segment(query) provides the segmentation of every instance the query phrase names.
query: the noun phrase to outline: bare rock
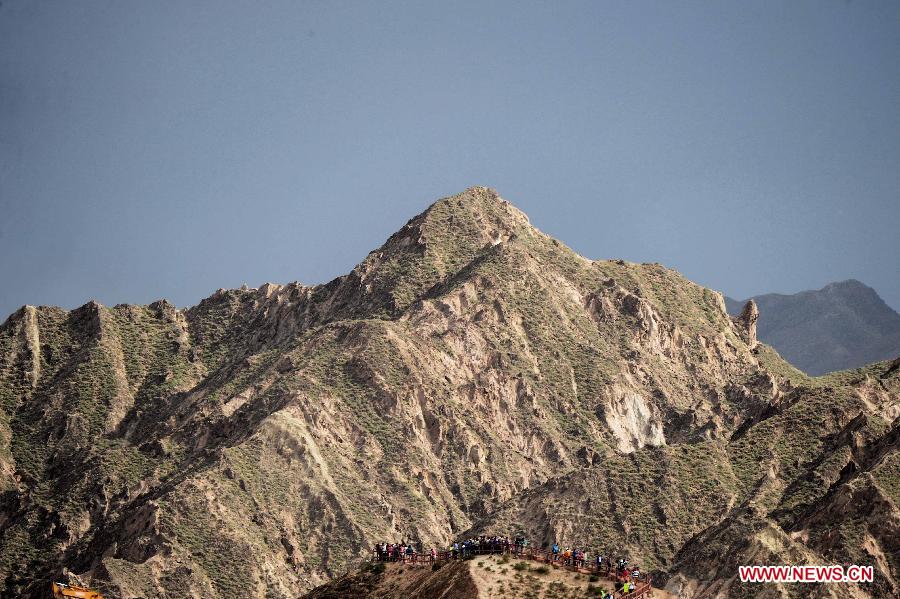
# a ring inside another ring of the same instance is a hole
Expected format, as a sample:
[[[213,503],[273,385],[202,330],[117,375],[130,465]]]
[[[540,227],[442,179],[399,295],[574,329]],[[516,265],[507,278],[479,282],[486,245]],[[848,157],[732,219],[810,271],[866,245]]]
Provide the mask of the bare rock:
[[[758,344],[756,333],[757,327],[757,321],[759,317],[759,311],[755,302],[752,299],[747,301],[740,315],[733,319],[743,340],[752,348]]]

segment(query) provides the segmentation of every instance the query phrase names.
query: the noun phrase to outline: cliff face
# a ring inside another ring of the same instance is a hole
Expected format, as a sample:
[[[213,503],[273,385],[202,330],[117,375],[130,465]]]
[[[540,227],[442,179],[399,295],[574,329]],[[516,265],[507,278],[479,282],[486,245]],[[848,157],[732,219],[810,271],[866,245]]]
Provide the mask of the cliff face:
[[[475,528],[506,533],[514,525],[538,540],[566,539],[629,552],[685,589],[703,591],[735,575],[716,555],[744,556],[749,530],[776,537],[814,559],[849,557],[877,565],[885,583],[866,592],[895,593],[899,567],[895,535],[874,525],[872,511],[858,510],[846,537],[828,536],[862,499],[878,501],[880,518],[895,522],[899,488],[895,420],[898,414],[897,369],[886,364],[814,380],[792,368],[752,335],[752,312],[732,321],[722,297],[659,265],[587,260],[532,227],[526,216],[489,189],[475,188],[438,202],[407,224],[347,275],[321,286],[275,285],[218,292],[191,309],[178,310],[165,302],[108,308],[93,302],[73,311],[25,306],[0,327],[0,574],[6,594],[42,597],[51,578],[75,574],[114,597],[293,597],[358,565],[376,540],[411,539],[439,546]]]
[[[753,298],[759,308],[759,339],[772,346],[794,365],[813,376],[835,371],[859,367],[881,360],[892,360],[900,355],[900,315],[886,304],[875,291],[858,281],[850,280],[830,284],[818,290],[801,292],[793,295],[767,294]],[[726,299],[730,313],[738,315],[745,302]]]

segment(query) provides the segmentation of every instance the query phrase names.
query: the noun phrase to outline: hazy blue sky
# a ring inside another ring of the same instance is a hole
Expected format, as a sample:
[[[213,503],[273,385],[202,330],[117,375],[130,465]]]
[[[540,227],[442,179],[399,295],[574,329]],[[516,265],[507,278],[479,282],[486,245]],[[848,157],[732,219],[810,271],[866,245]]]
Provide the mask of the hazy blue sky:
[[[189,306],[219,288],[275,281],[323,282],[344,273],[431,201],[477,184],[491,186],[530,215],[532,222],[588,257],[663,262],[694,280],[738,297],[770,291],[793,292],[853,276],[876,288],[895,309],[900,301],[900,1],[718,2],[163,2],[1,0],[0,19],[0,319],[23,303],[77,306],[93,297],[108,305],[165,298]]]

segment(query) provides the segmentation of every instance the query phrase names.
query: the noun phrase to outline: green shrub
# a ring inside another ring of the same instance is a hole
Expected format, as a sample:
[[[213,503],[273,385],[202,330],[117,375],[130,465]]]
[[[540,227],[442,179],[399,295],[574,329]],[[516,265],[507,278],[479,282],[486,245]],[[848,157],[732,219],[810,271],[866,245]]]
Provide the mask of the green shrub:
[[[550,570],[546,565],[542,565],[532,569],[532,571],[538,574],[544,575],[550,572]]]
[[[521,572],[522,571],[528,570],[529,568],[528,564],[522,561],[519,561],[512,566],[514,570]]]

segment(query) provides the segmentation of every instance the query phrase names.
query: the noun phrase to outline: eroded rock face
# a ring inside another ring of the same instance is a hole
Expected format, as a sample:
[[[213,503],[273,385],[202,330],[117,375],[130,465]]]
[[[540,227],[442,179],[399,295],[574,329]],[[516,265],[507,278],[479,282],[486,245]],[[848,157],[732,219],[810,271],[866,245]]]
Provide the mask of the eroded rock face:
[[[860,456],[897,408],[896,376],[883,369],[829,381],[808,380],[754,339],[752,316],[734,322],[723,312],[722,297],[657,264],[586,260],[531,226],[525,216],[491,190],[476,188],[436,203],[407,224],[349,274],[322,286],[266,284],[257,289],[221,290],[186,311],[164,303],[109,308],[93,303],[74,311],[26,307],[0,327],[0,577],[6,595],[40,597],[50,579],[68,570],[112,597],[293,597],[358,565],[376,540],[410,540],[440,547],[474,527],[491,532],[524,526],[534,538],[615,539],[627,530],[627,552],[702,589],[684,543],[729,519],[750,498],[757,502],[754,526],[794,534],[791,521],[819,499],[802,481],[813,480],[819,492],[836,481],[835,465],[847,455]],[[873,535],[886,569],[897,568],[884,538]],[[883,479],[889,482],[893,450],[884,443]],[[791,541],[818,556],[827,543]],[[878,485],[889,499],[897,490],[885,481]]]
[[[646,400],[630,383],[628,376],[625,384],[611,385],[608,390],[609,400],[603,407],[602,412],[604,421],[617,442],[617,448],[624,452],[631,452],[646,446],[658,446],[665,445],[662,418],[654,404]]]
[[[735,318],[744,341],[752,348],[757,344],[756,330],[756,326],[759,315],[759,311],[755,302],[752,299],[747,301],[739,316]]]

